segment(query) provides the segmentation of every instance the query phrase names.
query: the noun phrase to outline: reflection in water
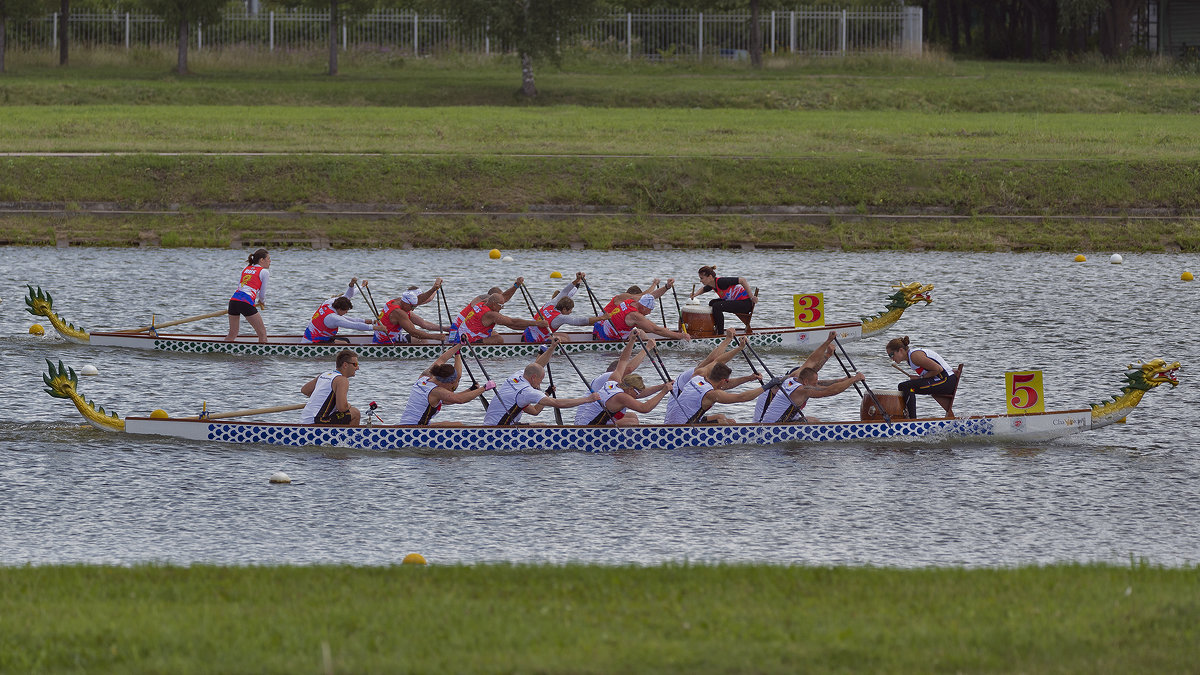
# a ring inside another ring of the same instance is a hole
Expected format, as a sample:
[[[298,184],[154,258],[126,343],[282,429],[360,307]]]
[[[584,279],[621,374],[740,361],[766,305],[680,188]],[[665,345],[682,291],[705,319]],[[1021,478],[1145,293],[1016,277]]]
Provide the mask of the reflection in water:
[[[1197,563],[1200,547],[1191,531],[1200,501],[1200,466],[1189,439],[1195,406],[1188,367],[1200,362],[1189,328],[1196,323],[1193,287],[1179,282],[1179,270],[1198,267],[1188,255],[1128,256],[1124,265],[1078,264],[1058,255],[705,251],[513,251],[514,263],[492,261],[478,251],[275,251],[266,323],[273,332],[301,330],[318,302],[353,276],[371,279],[377,298],[443,276],[452,304],[523,274],[538,300],[561,286],[548,273],[584,270],[600,296],[671,273],[686,291],[700,263],[749,276],[763,297],[756,323],[789,324],[792,293],[824,291],[830,321],[852,320],[881,311],[892,281],[935,283],[933,306],[914,308],[886,336],[847,346],[875,391],[893,391],[899,378],[881,350],[886,337],[904,335],[967,363],[970,370],[954,406],[960,415],[1003,411],[1004,370],[1043,370],[1047,408],[1077,408],[1109,398],[1121,386],[1124,363],[1159,356],[1184,362],[1179,389],[1152,391],[1127,424],[1049,444],[999,447],[980,441],[723,448],[591,455],[572,453],[382,453],[226,445],[119,436],[84,427],[70,405],[41,393],[45,358],[98,368],[100,375],[80,379],[85,396],[124,416],[162,408],[176,415],[297,402],[299,387],[328,364],[285,359],[165,355],[73,345],[27,334],[33,320],[18,303],[27,282],[50,290],[61,315],[89,329],[144,323],[151,312],[170,317],[199,315],[223,307],[245,257],[240,251],[0,248],[3,306],[0,405],[0,563],[172,561],[247,564],[334,562],[389,565],[418,550],[432,562],[481,561],[651,563],[668,560],[895,565],[1007,565],[1065,560],[1125,562],[1132,555],[1167,564]],[[427,363],[365,361],[350,390],[355,404],[378,400],[384,420],[399,416],[411,383]],[[860,404],[853,391],[809,406],[822,419],[855,418]],[[571,368],[554,371],[560,392],[577,396],[584,388]],[[667,355],[665,364],[674,375],[701,358],[698,352]],[[612,356],[576,356],[585,374],[596,374]],[[478,420],[479,406],[456,406],[443,413],[449,419]],[[763,354],[773,368],[800,362],[793,354]],[[487,363],[492,376],[508,375],[522,361]],[[272,486],[267,478],[284,469],[297,483]],[[218,319],[193,325],[197,331],[223,332]],[[748,404],[729,408],[734,417],[748,418]],[[822,375],[838,374],[832,360]]]

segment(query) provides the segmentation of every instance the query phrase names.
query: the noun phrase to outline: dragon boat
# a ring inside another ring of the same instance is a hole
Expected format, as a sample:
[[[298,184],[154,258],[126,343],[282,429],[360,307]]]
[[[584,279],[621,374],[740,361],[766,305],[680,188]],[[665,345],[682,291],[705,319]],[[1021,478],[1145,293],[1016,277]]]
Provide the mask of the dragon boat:
[[[42,376],[50,396],[71,400],[88,423],[102,430],[139,435],[158,435],[198,441],[348,448],[366,450],[521,451],[525,450],[598,452],[627,449],[636,450],[776,445],[828,444],[833,442],[916,441],[963,439],[1039,441],[1097,429],[1123,420],[1139,403],[1146,392],[1162,384],[1178,385],[1175,373],[1181,364],[1158,359],[1127,366],[1126,383],[1112,400],[1079,409],[1011,415],[983,415],[948,418],[728,425],[674,425],[652,424],[630,427],[596,426],[476,426],[446,427],[387,425],[353,427],[222,420],[231,414],[175,419],[157,411],[149,417],[120,418],[79,395],[75,370],[47,361],[49,372]],[[301,406],[284,406],[255,412],[295,409]]]
[[[434,359],[444,351],[445,343],[419,340],[401,344],[374,344],[369,334],[348,336],[349,343],[306,344],[301,335],[270,335],[266,343],[259,343],[254,336],[240,336],[236,341],[226,342],[223,335],[164,333],[152,324],[145,329],[105,332],[84,330],[67,321],[54,311],[52,295],[48,292],[27,285],[26,311],[36,316],[44,316],[61,336],[71,342],[96,346],[136,348],[166,352],[247,356],[275,356],[308,358],[329,357],[347,347],[354,349],[361,358],[408,359]],[[857,341],[885,330],[900,319],[905,310],[918,302],[931,303],[930,292],[934,285],[914,283],[895,284],[884,311],[856,322],[839,323],[809,328],[782,327],[748,328],[743,331],[755,347],[811,351],[834,332],[842,343]],[[500,344],[474,344],[473,348],[480,358],[535,356],[542,350],[543,344],[523,342],[521,333],[503,333],[504,342]],[[570,353],[621,351],[624,341],[594,341],[590,332],[561,330],[556,333],[563,338],[562,349]],[[719,344],[721,336],[704,337],[698,335],[691,340],[658,339],[658,348],[677,349],[688,347],[708,350]]]

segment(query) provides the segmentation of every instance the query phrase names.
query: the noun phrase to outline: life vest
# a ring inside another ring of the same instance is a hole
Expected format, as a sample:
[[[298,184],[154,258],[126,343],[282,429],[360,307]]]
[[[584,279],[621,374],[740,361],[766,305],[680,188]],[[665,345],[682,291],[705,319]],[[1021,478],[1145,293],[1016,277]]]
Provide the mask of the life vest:
[[[400,307],[401,300],[397,298],[388,301],[379,317],[380,328],[374,331],[373,343],[384,344],[393,344],[405,341],[403,329],[398,324],[393,324],[390,319],[393,311],[398,311],[409,314]]]
[[[723,299],[726,301],[733,301],[750,299],[750,294],[741,284],[735,284],[723,290]]]
[[[249,265],[242,271],[239,287],[230,299],[240,301],[253,305],[255,304],[262,287],[262,282],[261,273],[264,268],[258,265]]]
[[[633,329],[627,324],[626,317],[632,313],[639,312],[639,306],[636,300],[630,299],[617,304],[613,310],[608,312],[608,318],[596,324],[593,333],[598,339],[611,340],[623,340],[628,338]]]
[[[713,385],[703,376],[694,376],[682,387],[676,399],[678,405],[672,410],[668,410],[672,418],[663,420],[669,424],[693,423],[699,420],[707,410],[703,408],[703,400],[706,393],[714,389]]]
[[[441,400],[436,406],[429,405],[429,395],[439,384],[430,376],[421,376],[414,385],[405,409],[400,419],[399,424],[427,425],[430,421],[442,408]]]
[[[547,304],[538,310],[538,314],[541,318],[546,320],[550,328],[544,329],[536,325],[527,327],[524,333],[524,341],[528,343],[537,343],[546,342],[557,329],[553,327],[553,320],[562,314],[551,304]]]
[[[341,374],[337,371],[329,371],[318,376],[314,389],[301,413],[300,423],[305,424],[318,423],[326,418],[334,411],[336,403],[332,388],[332,381]]]
[[[920,376],[925,376],[927,371],[913,363],[912,358],[913,352],[918,351],[922,352],[928,357],[940,365],[942,369],[941,377],[946,378],[953,374],[953,370],[945,360],[945,359],[932,350],[924,348],[918,348],[916,349],[910,348],[908,354],[908,362],[911,368]]]
[[[594,425],[611,424],[613,419],[619,414],[624,412],[624,408],[617,411],[612,411],[608,408],[607,403],[612,397],[619,393],[623,392],[619,382],[610,379],[599,391],[600,397],[599,403],[601,407],[601,411],[592,418],[587,424]]]
[[[483,315],[492,309],[484,302],[477,302],[469,305],[461,311],[455,321],[457,332],[457,341],[476,342],[488,337],[492,334],[495,326],[483,326]]]
[[[520,419],[523,412],[520,401],[524,393],[531,390],[536,391],[531,383],[527,381],[523,374],[519,373],[511,376],[499,385],[494,391],[496,397],[488,408],[484,421],[485,425],[509,425],[517,423]]]
[[[314,313],[309,325],[305,331],[305,338],[312,342],[326,342],[331,341],[338,331],[338,327],[328,328],[325,324],[325,318],[337,313],[333,306],[335,298],[327,301],[321,304]]]

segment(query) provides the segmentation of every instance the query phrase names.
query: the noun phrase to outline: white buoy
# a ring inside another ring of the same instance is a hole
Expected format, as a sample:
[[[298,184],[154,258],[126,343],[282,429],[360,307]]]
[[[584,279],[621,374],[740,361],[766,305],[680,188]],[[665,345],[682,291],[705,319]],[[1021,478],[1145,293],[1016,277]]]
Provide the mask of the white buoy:
[[[1113,254],[1110,258],[1110,264],[1122,264],[1123,260],[1122,256],[1119,254]]]
[[[502,261],[503,262],[513,262],[513,257],[511,256],[505,256],[501,259]]]
[[[279,471],[272,474],[269,480],[270,483],[286,484],[290,484],[292,482],[290,478],[286,473]]]
[[[93,376],[98,375],[98,370],[95,366],[91,364],[87,364],[80,371],[82,375]]]

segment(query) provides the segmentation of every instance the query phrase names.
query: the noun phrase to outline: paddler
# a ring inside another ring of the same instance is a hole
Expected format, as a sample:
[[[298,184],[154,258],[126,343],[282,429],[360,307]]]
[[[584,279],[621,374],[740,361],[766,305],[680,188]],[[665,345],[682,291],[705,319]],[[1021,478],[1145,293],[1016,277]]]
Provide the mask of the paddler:
[[[502,344],[505,336],[492,333],[498,324],[516,329],[523,329],[534,325],[549,330],[549,324],[545,319],[533,320],[506,316],[500,313],[506,301],[505,295],[499,293],[493,293],[483,300],[472,302],[455,317],[453,326],[449,334],[449,341],[453,343],[464,341],[472,343],[491,344]]]
[[[697,376],[708,377],[713,366],[719,363],[726,363],[738,355],[746,348],[747,338],[743,336],[734,349],[728,349],[737,337],[735,330],[731,328],[726,330],[724,339],[715,347],[694,367],[684,370],[675,378],[671,396],[668,400],[665,414],[667,419],[681,419],[686,420],[686,415],[681,416],[681,412],[677,410],[682,389],[693,378]]]
[[[376,329],[377,325],[362,320],[350,318],[345,316],[353,307],[351,299],[355,294],[358,279],[354,277],[343,294],[329,299],[320,305],[314,313],[305,331],[303,341],[309,343],[349,342],[348,338],[336,336],[340,328],[369,331]],[[364,280],[362,286],[366,286],[368,282]]]
[[[259,344],[267,342],[267,332],[259,309],[265,309],[265,291],[269,277],[269,269],[271,261],[269,252],[263,247],[250,254],[240,278],[239,286],[230,299],[228,308],[229,330],[224,340],[230,343],[237,338],[240,327],[240,316],[244,316],[256,332]]]
[[[861,372],[832,381],[819,381],[817,370],[810,367],[801,367],[790,372],[778,388],[771,389],[760,394],[756,402],[755,421],[763,423],[780,423],[796,421],[809,399],[827,397],[841,393],[857,382],[864,381],[865,377]],[[819,421],[809,415],[805,417],[808,422]]]
[[[310,398],[302,411],[300,422],[304,424],[324,424],[357,426],[360,421],[360,410],[348,404],[348,394],[349,378],[355,375],[359,367],[358,356],[353,350],[345,349],[337,354],[335,361],[335,370],[320,375],[302,386],[301,393]]]
[[[897,363],[906,363],[916,372],[909,375],[909,379],[898,384],[898,390],[902,393],[908,419],[916,418],[916,394],[951,397],[956,393],[957,383],[957,376],[946,360],[933,350],[926,348],[911,348],[909,337],[905,336],[901,338],[894,338],[887,343],[886,350],[890,359]],[[949,407],[946,411],[948,417],[954,417]]]
[[[581,397],[566,399],[560,399],[543,393],[540,388],[545,372],[545,368],[554,352],[558,341],[557,337],[552,337],[549,345],[540,356],[521,371],[513,374],[498,384],[495,390],[495,396],[488,408],[484,421],[485,425],[507,426],[519,423],[523,414],[538,415],[545,407],[562,408],[575,407],[600,398],[600,394],[594,393]]]
[[[419,295],[414,288],[404,292],[397,298],[388,301],[381,311],[372,342],[379,344],[398,344],[411,342],[412,337],[427,340],[442,341],[446,335],[441,332],[427,332],[421,329],[438,329],[437,325],[412,313],[416,307],[432,299],[442,284],[442,278],[437,278],[430,290]]]
[[[689,299],[710,291],[716,291],[719,297],[710,300],[714,330],[719,333],[724,331],[724,313],[743,314],[752,314],[758,300],[757,296],[751,296],[747,280],[743,277],[718,277],[714,266],[704,266],[699,268],[698,275],[703,287],[692,293]]]
[[[424,371],[413,386],[405,409],[400,418],[399,424],[439,426],[461,426],[461,423],[452,421],[432,422],[432,418],[447,404],[461,404],[471,401],[496,386],[491,380],[482,386],[474,386],[463,392],[456,391],[460,381],[463,367],[460,352],[461,345],[453,345],[434,361],[432,365]],[[455,364],[449,364],[452,357]]]
[[[648,413],[656,407],[671,388],[673,381],[647,388],[641,376],[630,371],[646,354],[645,350],[631,359],[632,348],[635,341],[641,338],[640,331],[636,331],[630,337],[625,348],[613,367],[601,377],[589,384],[590,389],[600,394],[600,399],[576,407],[574,425],[597,425],[602,424],[624,426],[636,425],[640,423],[637,413]],[[646,350],[654,349],[654,341],[652,337],[646,344]],[[652,397],[645,400],[638,400],[646,397]]]
[[[649,316],[655,306],[655,297],[650,294],[644,294],[636,300],[627,299],[615,304],[604,320],[595,324],[593,331],[593,339],[610,341],[627,339],[634,328],[640,328],[646,333],[653,333],[667,338],[690,341],[691,337],[687,333],[674,331],[656,324]]]
[[[649,294],[657,300],[668,290],[674,286],[674,278],[669,278],[666,284],[660,287],[660,279],[655,277],[644,292],[639,285],[631,285],[626,292],[615,295],[608,303],[604,305],[603,310],[606,313],[613,311],[619,303],[628,300],[636,300],[645,294]]]
[[[587,276],[582,272],[577,272],[575,279],[568,283],[560,290],[555,293],[548,304],[542,306],[537,312],[538,316],[548,322],[549,331],[538,326],[531,326],[526,328],[523,335],[523,340],[528,343],[539,343],[546,342],[552,334],[564,325],[583,326],[589,326],[605,319],[607,316],[571,316],[575,307],[574,296],[578,291]]]

